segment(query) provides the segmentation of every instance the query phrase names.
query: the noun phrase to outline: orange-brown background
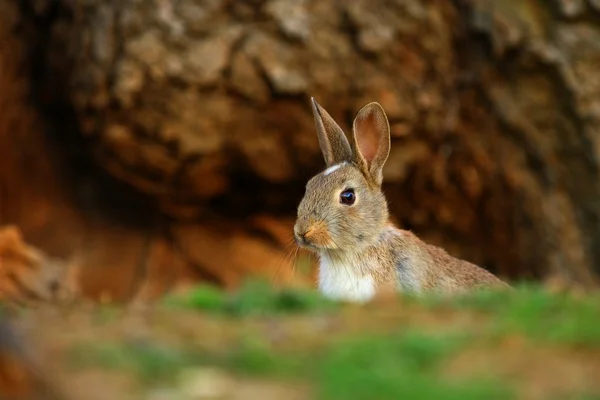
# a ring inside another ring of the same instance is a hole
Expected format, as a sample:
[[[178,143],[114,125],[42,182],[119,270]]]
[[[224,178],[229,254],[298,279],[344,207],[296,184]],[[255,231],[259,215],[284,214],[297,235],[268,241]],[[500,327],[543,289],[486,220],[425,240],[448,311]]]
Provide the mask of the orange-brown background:
[[[308,101],[312,95],[347,129],[355,112],[368,101],[380,101],[391,120],[393,148],[385,170],[386,190],[395,221],[433,243],[510,279],[558,277],[586,285],[595,284],[600,267],[600,136],[599,127],[600,7],[596,1],[416,1],[216,0],[68,1],[0,0],[0,224],[17,224],[26,242],[68,266],[76,266],[80,289],[87,295],[125,299],[159,294],[178,283],[202,280],[233,287],[249,274],[262,274],[289,283],[292,273],[287,252],[295,210],[307,179],[323,167]]]

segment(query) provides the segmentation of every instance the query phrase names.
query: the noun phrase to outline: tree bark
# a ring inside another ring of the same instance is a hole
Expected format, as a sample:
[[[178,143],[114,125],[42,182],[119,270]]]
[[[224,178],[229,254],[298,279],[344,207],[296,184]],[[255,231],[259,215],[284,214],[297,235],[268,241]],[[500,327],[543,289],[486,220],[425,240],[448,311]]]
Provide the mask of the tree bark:
[[[595,75],[600,59],[600,7],[596,1],[491,0],[467,1],[356,0],[351,2],[304,0],[203,1],[133,0],[66,0],[54,3],[23,1],[24,18],[46,22],[39,27],[32,89],[58,144],[81,143],[70,166],[86,165],[88,154],[92,159],[88,184],[105,172],[112,186],[97,185],[91,197],[113,195],[122,209],[125,196],[118,187],[127,188],[152,205],[140,218],[160,218],[156,236],[165,249],[179,249],[181,256],[221,283],[230,271],[232,242],[216,259],[209,254],[216,237],[227,238],[232,229],[262,243],[266,231],[279,252],[308,178],[323,167],[308,100],[313,95],[347,131],[357,110],[369,101],[379,101],[390,117],[393,149],[384,171],[385,187],[392,213],[402,227],[415,231],[424,239],[506,277],[537,279],[556,275],[573,282],[594,285],[600,270],[600,204],[598,110],[600,84]],[[287,216],[284,224],[257,224],[268,229],[257,236],[252,215],[269,213],[271,221]],[[137,239],[149,230],[146,225],[127,224]],[[105,244],[101,251],[114,248],[117,244]]]

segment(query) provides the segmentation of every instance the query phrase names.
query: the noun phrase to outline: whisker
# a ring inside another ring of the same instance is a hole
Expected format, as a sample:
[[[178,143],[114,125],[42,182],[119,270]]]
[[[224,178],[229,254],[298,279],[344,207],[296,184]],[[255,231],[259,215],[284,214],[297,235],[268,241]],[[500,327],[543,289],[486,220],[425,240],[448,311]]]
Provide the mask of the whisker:
[[[285,263],[289,263],[293,258],[294,257],[293,252],[293,247],[295,243],[294,238],[290,238],[287,242],[284,247],[285,251],[284,255],[281,258],[279,262],[275,273],[273,277],[272,282],[274,284],[278,277],[282,266]]]
[[[300,250],[300,246],[296,246],[293,257],[292,270],[292,278],[295,274],[297,269],[298,259],[298,254]]]
[[[290,263],[291,261],[291,270],[290,281],[292,280],[296,272],[299,257],[298,256],[301,249],[299,245],[298,246],[294,240],[293,245],[294,247],[292,257]]]
[[[319,263],[319,258],[316,253],[312,252],[309,252],[308,257],[309,255],[309,261],[314,262],[316,265],[317,263],[317,275],[318,273],[318,269],[320,268]],[[312,270],[311,271],[312,273]]]

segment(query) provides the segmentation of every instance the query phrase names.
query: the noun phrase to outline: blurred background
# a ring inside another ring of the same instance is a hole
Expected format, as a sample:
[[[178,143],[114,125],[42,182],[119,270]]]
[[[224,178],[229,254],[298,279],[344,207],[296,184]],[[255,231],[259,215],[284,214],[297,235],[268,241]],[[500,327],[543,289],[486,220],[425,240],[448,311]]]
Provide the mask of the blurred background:
[[[446,1],[382,0],[177,0],[0,0],[0,216],[1,288],[10,295],[36,292],[51,296],[62,285],[89,298],[153,299],[186,282],[210,282],[232,289],[248,276],[262,275],[286,284],[298,281],[310,284],[310,275],[294,274],[290,246],[295,210],[308,179],[324,167],[308,100],[313,95],[347,131],[357,110],[371,100],[382,104],[391,122],[392,148],[385,170],[385,189],[395,223],[456,256],[472,261],[512,281],[557,279],[593,288],[600,274],[600,2],[593,0],[458,0]]]

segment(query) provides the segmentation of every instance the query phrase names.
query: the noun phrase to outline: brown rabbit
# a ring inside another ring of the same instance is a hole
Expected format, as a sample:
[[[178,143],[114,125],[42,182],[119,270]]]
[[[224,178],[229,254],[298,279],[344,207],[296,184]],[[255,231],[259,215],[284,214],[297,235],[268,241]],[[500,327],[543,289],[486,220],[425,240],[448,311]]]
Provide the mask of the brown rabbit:
[[[320,260],[318,289],[328,298],[358,302],[368,301],[384,288],[392,286],[397,290],[418,293],[433,291],[448,293],[460,293],[479,286],[509,286],[488,271],[468,262],[454,258],[442,249],[425,243],[408,231],[398,229],[390,223],[387,203],[381,188],[383,166],[388,157],[390,149],[390,136],[388,119],[381,106],[375,102],[369,103],[360,110],[354,120],[352,141],[349,143],[343,131],[327,112],[312,98],[312,103],[319,143],[328,168],[308,181],[304,197],[299,205],[294,233],[297,244],[318,253]]]

